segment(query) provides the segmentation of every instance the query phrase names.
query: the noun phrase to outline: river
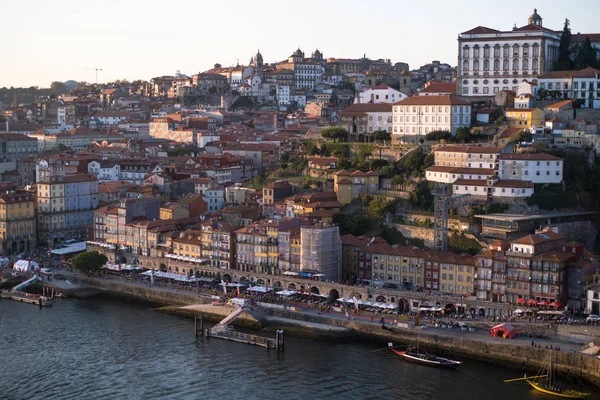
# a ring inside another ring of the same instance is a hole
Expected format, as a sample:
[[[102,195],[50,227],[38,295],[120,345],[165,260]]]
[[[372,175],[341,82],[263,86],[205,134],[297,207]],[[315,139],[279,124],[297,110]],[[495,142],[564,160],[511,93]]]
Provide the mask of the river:
[[[194,339],[192,320],[153,311],[146,305],[101,298],[83,300],[59,299],[52,307],[42,308],[7,300],[0,301],[0,400],[39,399],[229,399],[414,399],[441,400],[462,399],[511,400],[548,397],[534,392],[524,383],[503,384],[501,380],[520,376],[521,372],[469,361],[457,370],[443,370],[407,363],[386,350],[373,352],[379,346],[365,343],[335,344],[286,336],[286,351],[279,355],[261,348],[215,339]]]

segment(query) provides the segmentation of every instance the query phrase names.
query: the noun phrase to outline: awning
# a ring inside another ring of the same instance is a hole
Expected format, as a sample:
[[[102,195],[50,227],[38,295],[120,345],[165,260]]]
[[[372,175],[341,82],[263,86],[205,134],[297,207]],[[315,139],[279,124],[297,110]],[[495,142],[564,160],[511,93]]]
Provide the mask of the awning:
[[[269,292],[273,290],[272,288],[268,288],[268,289],[264,286],[251,286],[245,289],[248,291],[259,293],[264,293]]]
[[[291,296],[297,294],[297,291],[289,290],[283,290],[276,293],[276,294],[284,296]]]

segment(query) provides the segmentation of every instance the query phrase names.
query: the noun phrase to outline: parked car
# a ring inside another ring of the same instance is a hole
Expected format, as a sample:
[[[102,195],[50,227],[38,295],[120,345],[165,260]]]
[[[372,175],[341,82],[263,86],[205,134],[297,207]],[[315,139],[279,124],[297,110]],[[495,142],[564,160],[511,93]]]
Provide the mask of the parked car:
[[[384,283],[383,286],[384,289],[398,289],[398,286],[396,284],[392,283]]]
[[[586,319],[587,322],[596,322],[600,321],[600,316],[595,314],[590,314]]]

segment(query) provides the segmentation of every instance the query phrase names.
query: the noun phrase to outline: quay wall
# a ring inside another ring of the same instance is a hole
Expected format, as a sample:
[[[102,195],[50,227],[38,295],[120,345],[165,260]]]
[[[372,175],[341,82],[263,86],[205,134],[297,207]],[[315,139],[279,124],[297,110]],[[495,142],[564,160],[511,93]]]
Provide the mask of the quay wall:
[[[570,373],[581,377],[600,388],[600,359],[579,353],[559,352],[527,346],[521,346],[505,342],[499,338],[498,343],[491,343],[475,339],[437,335],[436,332],[424,330],[420,337],[420,344],[427,348],[442,352],[446,351],[466,358],[509,367],[531,372],[535,372],[547,364],[549,351],[554,355],[553,364],[559,374],[565,374]],[[380,326],[356,321],[332,318],[322,315],[302,314],[291,311],[274,311],[273,314],[279,316],[352,329],[358,337],[371,341],[375,340],[384,343],[391,341],[408,344],[415,338],[416,332],[411,329],[395,328],[397,332],[384,331]],[[583,325],[574,328],[586,329]]]

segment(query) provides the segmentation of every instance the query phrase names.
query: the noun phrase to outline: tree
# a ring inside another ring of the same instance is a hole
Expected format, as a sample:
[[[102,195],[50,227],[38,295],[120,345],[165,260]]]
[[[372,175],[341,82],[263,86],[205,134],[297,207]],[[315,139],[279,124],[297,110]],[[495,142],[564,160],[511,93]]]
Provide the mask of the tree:
[[[321,136],[325,138],[332,139],[335,143],[339,139],[343,139],[347,138],[348,134],[348,133],[344,128],[338,127],[328,127],[321,130]]]
[[[61,143],[62,144],[58,144],[56,148],[59,152],[63,152],[68,150],[72,150],[71,148]]]
[[[581,42],[574,46],[573,50],[574,66],[575,69],[583,69],[589,67],[595,68],[599,68],[600,64],[598,60],[598,50],[592,46],[589,36],[587,36],[583,42]]]
[[[369,212],[375,219],[380,220],[384,218],[387,213],[394,211],[395,203],[393,200],[389,200],[382,197],[377,196],[372,199],[369,203],[367,208]]]
[[[460,142],[467,143],[469,142],[471,138],[471,134],[469,128],[462,126],[457,129],[456,133],[456,137]]]
[[[447,140],[452,138],[451,132],[450,132],[446,130],[435,130],[430,132],[425,135],[425,140],[429,141],[442,140]]]
[[[87,251],[77,255],[73,258],[72,263],[73,268],[86,273],[92,272],[96,273],[100,271],[102,267],[108,260],[106,256],[96,251]]]
[[[566,18],[560,40],[559,49],[558,61],[555,65],[555,70],[569,70],[573,68],[573,62],[571,58],[571,36],[570,21]]]
[[[506,123],[507,123],[507,118],[504,116],[500,116],[494,121],[494,125],[496,126],[500,126]],[[538,92],[539,93],[541,91],[538,91]],[[541,89],[540,90],[544,90],[542,89]]]
[[[67,88],[65,87],[64,83],[57,81],[55,81],[51,83],[50,88],[55,95],[59,95],[64,93],[67,92]]]
[[[391,140],[391,133],[387,131],[383,130],[378,130],[374,132],[373,133],[373,139],[378,142],[386,142]]]

